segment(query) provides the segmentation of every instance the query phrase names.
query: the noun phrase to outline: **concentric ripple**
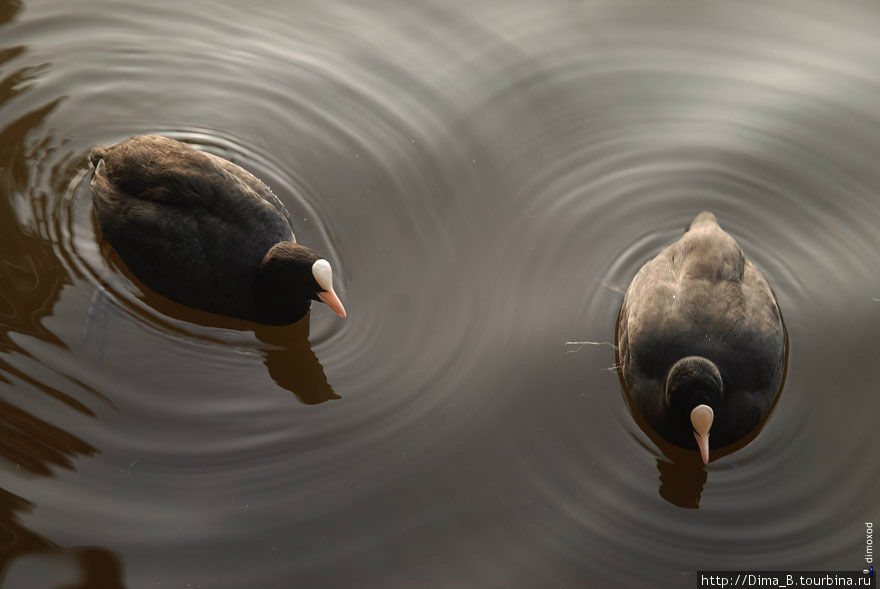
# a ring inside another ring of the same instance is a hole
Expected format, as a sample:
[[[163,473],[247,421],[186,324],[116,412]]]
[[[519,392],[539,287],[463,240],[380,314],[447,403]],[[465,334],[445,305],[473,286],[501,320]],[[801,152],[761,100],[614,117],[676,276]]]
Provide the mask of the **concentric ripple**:
[[[880,128],[879,11],[869,5],[617,2],[354,3],[127,2],[34,0],[0,9],[0,427],[0,455],[7,459],[0,527],[17,539],[0,557],[0,576],[20,584],[64,585],[73,579],[44,580],[54,560],[124,586],[692,587],[696,569],[859,569],[866,521],[877,521],[878,465],[872,457],[879,324]],[[88,191],[88,148],[149,131],[173,137],[237,163],[265,181],[292,212],[297,238],[327,255],[350,318],[344,321],[316,303],[307,322],[271,329],[186,310],[142,288],[98,240]],[[688,455],[657,448],[630,416],[614,366],[614,328],[623,292],[641,265],[676,238],[700,210],[711,210],[767,278],[779,299],[791,340],[787,382],[770,420],[750,444],[701,468]]]

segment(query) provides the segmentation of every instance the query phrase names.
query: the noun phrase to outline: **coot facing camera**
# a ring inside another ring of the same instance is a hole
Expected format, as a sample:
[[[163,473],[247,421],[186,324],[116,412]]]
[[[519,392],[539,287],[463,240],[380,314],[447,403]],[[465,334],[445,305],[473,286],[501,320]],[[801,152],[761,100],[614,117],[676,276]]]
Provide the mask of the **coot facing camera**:
[[[101,231],[131,271],[151,289],[181,304],[214,313],[279,326],[300,320],[309,311],[311,300],[322,300],[343,318],[347,314],[333,287],[331,264],[311,248],[296,243],[289,212],[268,186],[247,171],[229,161],[168,138],[151,135],[136,136],[112,146],[95,146],[89,156],[94,169],[91,184],[92,199]]]
[[[623,379],[633,404],[650,427],[660,436],[678,446],[699,449],[703,462],[708,464],[710,433],[713,447],[720,447],[739,441],[755,429],[765,418],[779,392],[785,368],[786,342],[784,326],[775,295],[758,269],[746,258],[737,242],[721,228],[712,212],[699,213],[680,240],[668,246],[639,270],[626,292],[618,320],[618,356]]]

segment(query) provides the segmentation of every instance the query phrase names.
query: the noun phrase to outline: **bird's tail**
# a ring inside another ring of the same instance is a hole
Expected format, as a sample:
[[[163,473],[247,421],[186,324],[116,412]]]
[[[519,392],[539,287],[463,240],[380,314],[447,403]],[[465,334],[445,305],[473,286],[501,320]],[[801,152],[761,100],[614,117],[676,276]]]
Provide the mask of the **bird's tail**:
[[[699,225],[705,224],[718,226],[718,221],[714,214],[708,211],[703,211],[696,216],[690,224],[689,228],[693,228]]]
[[[109,149],[109,146],[99,145],[94,147],[90,150],[89,157],[90,161],[93,166],[97,167],[99,161],[103,159],[106,155]]]

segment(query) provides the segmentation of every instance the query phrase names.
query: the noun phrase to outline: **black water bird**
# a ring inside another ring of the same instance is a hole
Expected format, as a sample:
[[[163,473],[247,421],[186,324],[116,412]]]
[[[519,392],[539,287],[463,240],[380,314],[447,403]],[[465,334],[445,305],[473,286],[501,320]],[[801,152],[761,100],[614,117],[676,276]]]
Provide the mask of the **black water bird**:
[[[722,447],[744,438],[764,420],[779,392],[784,373],[787,346],[784,326],[776,297],[762,274],[745,256],[736,241],[721,229],[713,213],[702,212],[693,220],[683,237],[665,248],[637,272],[625,295],[618,321],[618,358],[623,379],[633,404],[650,427],[663,438],[683,448],[698,448],[704,463],[709,461],[709,435],[711,430],[713,447]]]
[[[179,303],[218,314],[276,326],[298,321],[309,311],[311,299],[323,301],[342,317],[347,315],[333,288],[331,264],[312,249],[296,243],[289,212],[268,186],[247,171],[229,161],[165,137],[150,135],[133,137],[112,146],[94,146],[89,155],[94,169],[91,181],[92,198],[100,230],[134,275],[155,291]]]

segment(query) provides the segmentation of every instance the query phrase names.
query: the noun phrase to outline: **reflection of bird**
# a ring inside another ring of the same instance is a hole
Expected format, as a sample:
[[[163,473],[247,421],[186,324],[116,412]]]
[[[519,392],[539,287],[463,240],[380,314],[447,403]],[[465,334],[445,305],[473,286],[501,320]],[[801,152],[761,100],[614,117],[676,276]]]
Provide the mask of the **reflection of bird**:
[[[287,324],[301,319],[308,311],[311,299],[323,301],[344,318],[345,311],[333,288],[331,265],[309,247],[296,244],[289,212],[266,185],[244,169],[228,161],[164,137],[138,135],[113,146],[98,146],[91,149],[90,160],[95,167],[91,183],[92,197],[101,231],[131,271],[150,288],[182,304],[215,313],[273,325]]]
[[[784,370],[786,341],[781,315],[774,294],[761,273],[745,257],[737,242],[720,228],[712,213],[699,213],[681,239],[667,247],[641,268],[626,291],[618,322],[619,358],[624,381],[636,408],[659,435],[680,447],[699,448],[704,463],[708,463],[710,427],[714,446],[723,446],[740,440],[759,425],[768,412],[780,388]]]
[[[264,346],[265,365],[271,378],[280,386],[294,393],[301,402],[311,405],[341,398],[330,385],[321,363],[313,351],[309,339],[309,316],[294,325],[281,327],[261,326],[254,330],[254,334]]]

